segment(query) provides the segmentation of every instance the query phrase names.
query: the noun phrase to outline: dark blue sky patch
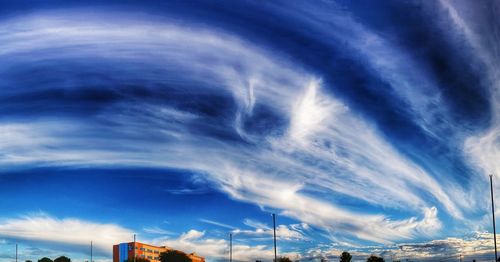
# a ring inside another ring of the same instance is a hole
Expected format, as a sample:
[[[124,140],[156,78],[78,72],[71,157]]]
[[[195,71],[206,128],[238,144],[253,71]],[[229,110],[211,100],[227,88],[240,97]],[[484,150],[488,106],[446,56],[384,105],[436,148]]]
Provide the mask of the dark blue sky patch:
[[[450,24],[454,22],[445,16],[446,12],[436,4],[430,3],[435,8],[424,8],[423,2],[415,1],[406,2],[394,1],[389,1],[381,4],[368,1],[358,2],[345,1],[344,5],[351,9],[356,10],[356,18],[399,47],[404,49],[406,53],[412,55],[414,59],[424,64],[424,69],[437,79],[437,85],[443,92],[446,100],[453,113],[453,119],[454,123],[472,131],[480,129],[487,125],[491,113],[488,106],[486,87],[482,85],[482,73],[484,69],[483,65],[477,64],[471,59],[471,47],[462,36],[451,40],[449,38],[453,33],[441,28],[442,24]]]
[[[243,116],[243,127],[246,133],[256,135],[261,137],[272,136],[279,136],[283,135],[286,131],[289,124],[289,120],[284,117],[281,112],[277,112],[272,108],[264,104],[259,104],[259,103],[253,106],[252,112],[248,114]]]
[[[193,222],[202,217],[228,212],[236,205],[248,206],[249,211],[253,209],[250,205],[233,202],[206,184],[191,182],[192,172],[180,170],[144,168],[111,169],[81,168],[37,168],[15,172],[3,172],[0,176],[0,187],[5,194],[10,195],[8,199],[2,198],[2,206],[19,214],[31,212],[33,210],[43,210],[49,214],[65,217],[80,217],[92,220],[96,219],[100,220],[119,221],[125,225],[133,227],[137,223],[145,225],[160,223],[170,217],[176,218],[171,222],[178,220],[179,212],[183,213],[182,217]],[[37,200],[23,198],[27,194],[36,196]],[[146,210],[153,210],[147,217],[142,214]],[[218,203],[227,203],[215,209]],[[182,190],[184,194],[171,194]],[[197,193],[188,194],[189,189]],[[189,229],[187,224],[181,226]],[[246,213],[242,210],[240,216]]]

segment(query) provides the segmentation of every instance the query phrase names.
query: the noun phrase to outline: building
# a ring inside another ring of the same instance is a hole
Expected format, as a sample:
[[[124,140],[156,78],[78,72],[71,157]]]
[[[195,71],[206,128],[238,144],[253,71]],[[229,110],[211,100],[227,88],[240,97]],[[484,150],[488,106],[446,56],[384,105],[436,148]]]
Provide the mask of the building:
[[[142,243],[138,242],[130,242],[128,243],[122,243],[113,246],[113,262],[124,262],[129,258],[133,258],[135,254],[136,258],[144,258],[148,259],[152,262],[160,262],[160,253],[168,251],[174,249],[164,246],[155,246]],[[194,252],[190,254],[185,254],[194,262],[205,262],[205,258],[196,255]]]

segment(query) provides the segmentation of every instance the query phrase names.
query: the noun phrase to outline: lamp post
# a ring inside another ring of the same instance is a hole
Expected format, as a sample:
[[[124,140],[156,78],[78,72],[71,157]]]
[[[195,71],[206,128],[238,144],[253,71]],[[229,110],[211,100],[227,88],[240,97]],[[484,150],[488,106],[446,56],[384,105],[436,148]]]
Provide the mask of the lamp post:
[[[490,179],[490,185],[491,197],[492,211],[493,227],[494,239],[495,257],[495,262],[498,260],[497,253],[496,235],[495,217],[494,204],[493,186],[492,181],[492,174],[489,175]]]
[[[90,262],[93,262],[93,244],[91,239],[90,244]]]
[[[273,233],[274,237],[274,262],[277,262],[277,256],[276,239],[276,216],[273,212],[272,216],[273,218],[273,227],[274,235]]]
[[[230,235],[230,262],[232,262],[232,233],[230,233],[229,237]]]
[[[16,260],[14,261],[18,262],[18,244],[16,244],[16,257],[15,255]]]

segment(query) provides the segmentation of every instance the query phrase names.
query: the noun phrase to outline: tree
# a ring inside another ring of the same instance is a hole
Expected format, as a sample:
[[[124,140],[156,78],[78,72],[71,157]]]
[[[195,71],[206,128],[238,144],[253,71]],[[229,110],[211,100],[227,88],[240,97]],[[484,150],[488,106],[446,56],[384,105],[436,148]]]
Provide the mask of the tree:
[[[192,260],[184,253],[180,251],[174,250],[170,250],[160,254],[160,261],[163,262],[192,262]]]
[[[65,256],[61,256],[57,258],[53,261],[56,262],[71,262],[71,259]]]
[[[382,257],[374,256],[376,255],[371,255],[367,260],[367,262],[384,262],[384,259]]]
[[[44,257],[40,259],[39,258],[38,262],[53,262],[50,258]]]
[[[290,258],[286,257],[278,257],[277,260],[277,262],[292,262]]]
[[[340,262],[349,262],[351,261],[352,257],[349,252],[344,251],[341,255],[340,258]]]
[[[146,258],[140,257],[136,257],[135,262],[150,262],[150,260]],[[134,258],[133,257],[129,257],[128,259],[123,262],[134,262]]]

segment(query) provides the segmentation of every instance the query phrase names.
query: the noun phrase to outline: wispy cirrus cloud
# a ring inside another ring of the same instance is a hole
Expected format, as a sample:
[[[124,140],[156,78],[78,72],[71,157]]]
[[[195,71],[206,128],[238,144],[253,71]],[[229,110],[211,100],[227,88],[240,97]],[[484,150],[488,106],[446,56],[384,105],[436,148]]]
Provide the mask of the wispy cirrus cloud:
[[[145,233],[154,234],[168,235],[175,234],[171,231],[170,231],[163,229],[159,227],[144,227],[143,230]]]
[[[50,112],[29,123],[1,123],[0,129],[4,131],[0,146],[4,154],[0,161],[4,166],[28,164],[58,165],[144,165],[194,170],[204,175],[204,179],[235,199],[280,209],[282,213],[309,224],[349,234],[356,238],[384,243],[436,232],[441,228],[436,206],[459,219],[462,211],[451,199],[455,192],[439,186],[434,178],[388,143],[374,125],[358,115],[332,93],[326,91],[321,80],[279,56],[275,56],[234,36],[206,29],[184,28],[168,23],[135,23],[123,34],[116,25],[74,23],[59,15],[57,19],[47,18],[42,14],[28,19],[7,21],[2,28],[20,28],[1,37],[6,46],[0,55],[21,63],[36,60],[69,60],[85,57],[99,57],[111,63],[122,61],[120,68],[110,66],[106,70],[108,80],[97,80],[103,87],[98,92],[108,92],[102,102],[92,104],[96,111],[90,117],[93,121],[84,121],[70,114],[66,119],[54,120]],[[393,219],[382,214],[363,214],[324,199],[331,194],[344,196],[379,207],[398,209],[405,208],[415,215],[401,219]],[[155,83],[143,91],[156,95],[139,100],[131,91],[116,89],[116,84],[126,82]],[[138,60],[155,69],[139,75],[133,66]],[[206,97],[220,101],[219,106],[204,105]],[[162,97],[172,103],[160,104],[152,97]],[[58,87],[71,93],[76,87],[70,85]],[[188,92],[180,87],[168,87],[177,83],[192,89]],[[54,103],[65,103],[66,99],[56,97]],[[187,82],[183,75],[197,76]],[[35,86],[41,93],[48,87]],[[22,53],[34,54],[28,60]],[[59,48],[56,54],[46,49]],[[182,95],[172,100],[172,93]],[[30,43],[20,46],[20,40]],[[76,99],[85,99],[76,93]],[[103,123],[112,123],[114,129]],[[421,196],[432,195],[431,200]],[[112,79],[119,74],[121,79]]]
[[[306,240],[308,239],[298,227],[301,226],[294,226],[278,225],[276,228],[276,235],[278,239],[285,240],[291,240],[295,241],[300,240]],[[257,228],[253,230],[236,229],[231,232],[236,236],[247,238],[267,238],[271,239],[274,233],[273,229],[267,228]]]
[[[200,221],[205,223],[229,229],[235,229],[236,227],[230,225],[215,221],[207,219],[200,219]]]

